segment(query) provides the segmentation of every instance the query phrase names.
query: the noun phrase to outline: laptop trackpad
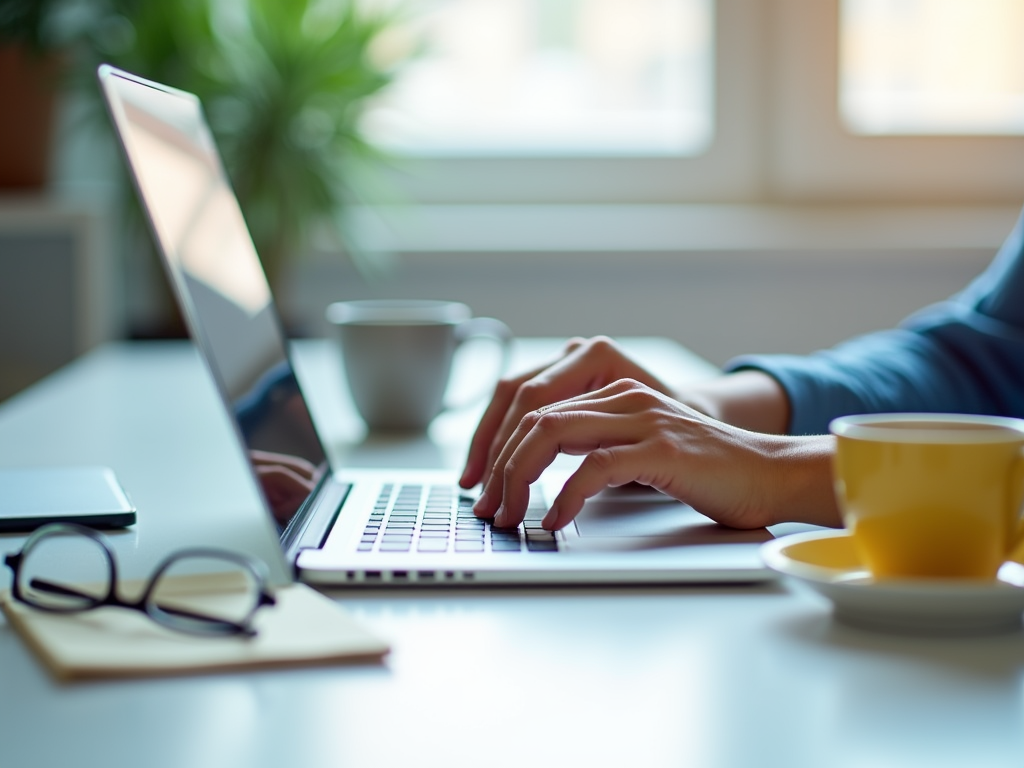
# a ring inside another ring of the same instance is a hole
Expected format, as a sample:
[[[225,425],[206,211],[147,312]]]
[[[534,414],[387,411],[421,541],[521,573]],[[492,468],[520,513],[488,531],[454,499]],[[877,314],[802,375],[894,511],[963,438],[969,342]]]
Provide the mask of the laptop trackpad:
[[[773,538],[766,529],[736,530],[715,523],[689,506],[654,491],[605,492],[588,501],[575,521],[578,534],[582,540],[570,541],[570,548],[590,549],[592,544],[603,550],[615,540],[620,540],[615,549],[642,549],[717,543],[761,542]]]

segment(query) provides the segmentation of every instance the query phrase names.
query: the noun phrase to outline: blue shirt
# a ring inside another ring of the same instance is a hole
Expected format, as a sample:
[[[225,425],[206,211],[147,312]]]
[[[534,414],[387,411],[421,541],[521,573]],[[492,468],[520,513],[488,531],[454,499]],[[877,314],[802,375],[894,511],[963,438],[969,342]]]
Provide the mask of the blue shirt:
[[[746,355],[728,362],[726,370],[759,369],[777,379],[786,391],[791,403],[790,434],[825,434],[830,420],[840,415],[877,412],[946,412],[1024,417],[1024,212],[989,267],[962,291],[943,302],[922,309],[902,322],[897,328],[855,338],[830,349],[807,355]]]

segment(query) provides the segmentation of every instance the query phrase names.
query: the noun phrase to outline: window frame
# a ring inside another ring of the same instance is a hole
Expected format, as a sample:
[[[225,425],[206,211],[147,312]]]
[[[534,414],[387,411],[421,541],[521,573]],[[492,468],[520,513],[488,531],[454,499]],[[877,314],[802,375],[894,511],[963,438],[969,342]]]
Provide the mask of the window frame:
[[[759,132],[744,129],[759,116],[755,106],[760,88],[758,62],[762,36],[759,32],[766,20],[760,0],[716,0],[713,10],[714,137],[705,152],[691,156],[584,156],[570,157],[517,155],[508,157],[405,156],[397,159],[390,177],[400,196],[426,204],[469,203],[642,203],[744,199],[759,183]]]
[[[1024,199],[1024,136],[857,136],[841,125],[838,88],[840,0],[714,0],[714,137],[707,151],[696,156],[561,157],[397,157],[384,185],[397,200],[429,204],[654,204],[731,203],[799,204],[868,202],[1000,204]]]
[[[1021,200],[1024,196],[1024,136],[990,135],[921,135],[866,136],[853,134],[842,123],[839,104],[840,0],[773,0],[772,20],[776,73],[773,90],[771,173],[773,194],[779,199],[790,201],[872,201],[982,204]]]

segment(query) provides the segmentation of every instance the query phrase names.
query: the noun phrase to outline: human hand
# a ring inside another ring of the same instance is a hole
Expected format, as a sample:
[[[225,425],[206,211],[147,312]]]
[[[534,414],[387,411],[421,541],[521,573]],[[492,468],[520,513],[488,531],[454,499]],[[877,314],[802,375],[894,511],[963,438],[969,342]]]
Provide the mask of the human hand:
[[[541,525],[552,531],[567,525],[580,511],[585,501],[607,487],[637,482],[654,488],[688,504],[718,522],[737,528],[755,528],[779,522],[779,512],[793,513],[791,518],[835,524],[838,518],[832,499],[828,438],[790,438],[747,431],[709,417],[640,382],[625,378],[592,392],[541,407],[525,415],[502,448],[474,511],[479,517],[495,517],[495,526],[517,526],[525,516],[530,486],[559,453],[586,456],[557,495]]]
[[[323,471],[301,457],[285,454],[256,450],[251,450],[250,456],[259,481],[276,519],[280,524],[287,524],[298,509],[315,487]]]
[[[669,388],[634,361],[612,340],[606,337],[595,337],[590,339],[575,338],[569,341],[559,358],[520,375],[500,381],[473,437],[460,484],[466,489],[486,480],[500,452],[525,416],[536,409],[597,390],[620,379],[628,378],[640,382],[657,391],[668,394]]]

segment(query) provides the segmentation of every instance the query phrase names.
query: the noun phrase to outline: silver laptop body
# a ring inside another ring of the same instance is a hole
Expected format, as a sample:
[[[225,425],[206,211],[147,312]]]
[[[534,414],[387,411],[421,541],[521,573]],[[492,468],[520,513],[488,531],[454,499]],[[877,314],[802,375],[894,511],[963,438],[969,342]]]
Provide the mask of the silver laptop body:
[[[265,275],[196,96],[105,66],[98,71],[101,88],[180,308],[232,420],[241,449],[246,453],[266,511],[276,523],[285,557],[299,579],[320,585],[581,584],[748,582],[771,578],[758,553],[759,544],[771,536],[766,530],[737,531],[718,526],[692,509],[655,492],[609,490],[590,501],[575,522],[555,535],[540,530],[544,495],[553,499],[560,479],[551,473],[538,483],[528,520],[516,530],[499,530],[471,516],[472,500],[456,487],[454,472],[426,470],[353,470],[332,466],[315,426],[288,355],[287,345]],[[295,484],[281,486],[277,457],[286,456],[318,471],[317,480],[296,492]]]

